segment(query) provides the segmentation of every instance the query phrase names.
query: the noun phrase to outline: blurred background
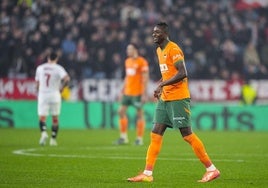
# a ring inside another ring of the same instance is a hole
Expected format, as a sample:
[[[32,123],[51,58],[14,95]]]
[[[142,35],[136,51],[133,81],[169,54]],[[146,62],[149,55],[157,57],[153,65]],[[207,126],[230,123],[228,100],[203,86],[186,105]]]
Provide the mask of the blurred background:
[[[125,49],[128,43],[133,42],[139,45],[141,55],[145,57],[150,63],[150,82],[148,93],[151,94],[160,75],[153,42],[151,35],[154,25],[162,20],[170,25],[170,39],[179,44],[185,53],[185,59],[190,81],[190,88],[192,93],[194,124],[201,129],[228,129],[230,123],[235,130],[268,130],[264,117],[267,110],[268,88],[268,0],[201,0],[197,1],[181,0],[97,0],[59,0],[55,1],[45,0],[1,0],[0,9],[0,127],[35,127],[37,120],[30,115],[26,118],[16,114],[18,108],[23,111],[26,107],[35,108],[36,91],[34,85],[35,68],[45,62],[48,52],[55,51],[60,54],[60,64],[64,66],[73,80],[63,94],[65,109],[77,109],[77,114],[87,114],[84,109],[100,109],[101,115],[97,115],[101,120],[105,116],[106,123],[98,123],[92,127],[107,126],[116,127],[116,100],[124,75],[124,61],[126,57]],[[78,124],[82,127],[90,127],[90,123],[86,123],[82,119],[80,123],[67,121],[66,124]],[[147,114],[151,114],[153,107],[148,107]],[[151,98],[152,104],[155,99]]]

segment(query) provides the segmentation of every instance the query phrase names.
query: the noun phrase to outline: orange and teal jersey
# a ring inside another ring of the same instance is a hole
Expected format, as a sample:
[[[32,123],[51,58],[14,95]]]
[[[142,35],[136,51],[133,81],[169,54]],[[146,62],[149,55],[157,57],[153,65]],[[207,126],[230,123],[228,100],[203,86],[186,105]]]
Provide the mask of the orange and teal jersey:
[[[142,76],[144,72],[148,72],[149,70],[148,62],[142,57],[140,56],[136,58],[127,58],[125,62],[125,71],[126,73],[124,87],[124,94],[130,96],[137,96],[142,95],[142,94],[144,90],[143,80],[143,76]]]
[[[184,55],[180,47],[175,43],[171,41],[169,41],[163,50],[159,47],[157,49],[157,54],[159,62],[159,65],[162,76],[162,80],[164,81],[169,79],[176,75],[179,70],[178,71],[174,64],[180,63],[184,63]],[[174,84],[170,85],[164,86],[162,91],[161,98],[164,101],[171,101],[183,99],[188,98],[190,98],[190,94],[188,86],[188,80],[189,79],[185,78],[183,80]]]

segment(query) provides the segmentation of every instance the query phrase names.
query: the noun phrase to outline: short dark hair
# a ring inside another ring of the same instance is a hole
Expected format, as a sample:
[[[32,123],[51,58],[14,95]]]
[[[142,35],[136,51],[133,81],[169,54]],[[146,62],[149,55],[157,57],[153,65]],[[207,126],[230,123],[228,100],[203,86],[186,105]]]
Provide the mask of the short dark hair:
[[[58,57],[58,55],[54,52],[53,52],[49,55],[49,59],[53,61],[57,59]]]
[[[168,33],[168,24],[165,22],[161,22],[156,25],[161,28],[165,33]]]

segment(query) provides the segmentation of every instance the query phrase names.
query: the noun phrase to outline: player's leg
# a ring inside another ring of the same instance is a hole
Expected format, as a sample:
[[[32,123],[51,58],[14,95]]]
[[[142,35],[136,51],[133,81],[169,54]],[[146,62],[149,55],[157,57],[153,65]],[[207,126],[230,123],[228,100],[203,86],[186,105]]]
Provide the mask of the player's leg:
[[[185,128],[181,128],[180,130],[182,134],[184,140],[190,144],[194,152],[201,162],[202,162],[206,169],[206,172],[201,180],[198,181],[200,182],[207,182],[217,178],[220,176],[220,173],[214,165],[211,160],[207,153],[203,143],[195,133],[192,133],[190,126]]]
[[[213,164],[210,158],[207,153],[203,143],[196,134],[192,132],[191,125],[190,100],[188,99],[184,99],[186,100],[175,101],[171,103],[173,103],[171,108],[172,108],[174,116],[173,119],[173,126],[179,128],[179,129],[184,140],[190,144],[194,152],[199,159],[204,165],[207,171],[210,174],[209,177],[207,172],[201,181],[204,182],[210,181],[218,177],[219,177],[220,173],[219,172]]]
[[[46,126],[46,116],[42,115],[40,115],[39,118],[39,127],[41,132],[46,132],[47,127]]]
[[[52,130],[51,134],[50,145],[53,146],[57,146],[57,142],[56,140],[58,133],[59,126],[58,121],[58,116],[52,116],[52,125],[51,132]]]
[[[156,106],[156,109],[154,115],[154,121],[155,123],[151,133],[151,139],[150,144],[147,151],[146,159],[146,163],[144,172],[143,172],[145,175],[152,176],[153,170],[159,153],[162,147],[163,136],[165,131],[167,127],[170,127],[171,123],[169,117],[169,112],[166,107],[166,102],[159,100]]]
[[[120,137],[116,142],[116,144],[127,144],[128,142],[128,119],[126,113],[128,106],[123,104],[122,104],[119,109],[118,111],[119,119],[119,127]]]
[[[135,142],[136,145],[143,145],[143,137],[145,129],[145,123],[143,111],[141,108],[138,108],[137,110],[137,114],[136,129],[136,137],[137,135]]]
[[[150,144],[147,150],[146,161],[145,169],[144,169],[143,173],[142,173],[137,176],[126,179],[131,182],[152,182],[153,180],[153,175],[152,177],[154,167],[156,162],[157,158],[162,146],[163,136],[165,131],[167,127],[166,125],[170,125],[170,122],[168,118],[167,112],[165,109],[165,103],[162,101],[158,101],[156,108],[156,110],[154,116],[154,122],[156,122],[152,130],[150,137],[151,139]]]
[[[46,123],[46,117],[48,114],[48,104],[44,101],[46,101],[44,97],[39,97],[38,100],[38,110],[39,122],[39,126],[41,134],[41,136],[39,140],[39,144],[41,145],[45,145],[46,143],[47,138],[48,138]]]
[[[191,120],[190,103],[190,99],[182,99],[184,100],[173,101],[169,103],[168,102],[167,109],[169,110],[169,114],[173,114],[172,118],[171,116],[173,126],[179,129],[184,140],[190,144],[193,150],[196,155],[204,165],[209,173],[211,174],[208,176],[207,172],[202,180],[203,182],[207,181],[211,181],[211,180],[216,178],[219,176],[219,172],[216,168],[212,163],[208,155],[202,142],[198,137],[198,136],[193,133],[191,127]]]
[[[39,140],[39,144],[43,146],[46,144],[46,139],[47,141],[48,135],[46,129],[46,116],[39,116],[39,125],[41,133],[41,136]]]
[[[50,108],[51,106],[52,121],[51,134],[50,145],[53,146],[57,146],[57,142],[56,139],[58,134],[59,126],[59,119],[58,117],[60,113],[61,107],[61,101],[57,101],[59,102],[51,103],[51,104]]]
[[[152,175],[152,172],[154,168],[158,155],[162,147],[163,136],[165,131],[167,127],[163,124],[156,123],[150,135],[150,140],[151,138],[150,144],[147,151],[146,160],[145,171],[144,173],[148,175]]]
[[[126,179],[130,182],[152,182],[153,180],[153,171],[157,158],[162,146],[163,136],[164,133],[166,129],[166,126],[162,124],[155,124],[150,136],[151,138],[150,144],[147,150],[146,161],[146,163],[144,171],[139,175]]]

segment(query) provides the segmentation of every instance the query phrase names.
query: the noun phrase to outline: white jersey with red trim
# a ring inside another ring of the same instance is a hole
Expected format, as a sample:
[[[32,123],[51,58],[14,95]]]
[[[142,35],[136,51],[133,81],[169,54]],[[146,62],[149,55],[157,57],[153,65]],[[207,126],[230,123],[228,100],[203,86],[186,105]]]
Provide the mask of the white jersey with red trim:
[[[60,65],[58,64],[52,63],[54,64],[48,63],[44,63],[46,64],[39,65],[37,68],[36,73],[35,80],[39,82],[39,93],[55,92],[59,92],[60,91],[61,81],[67,74],[66,70]]]

